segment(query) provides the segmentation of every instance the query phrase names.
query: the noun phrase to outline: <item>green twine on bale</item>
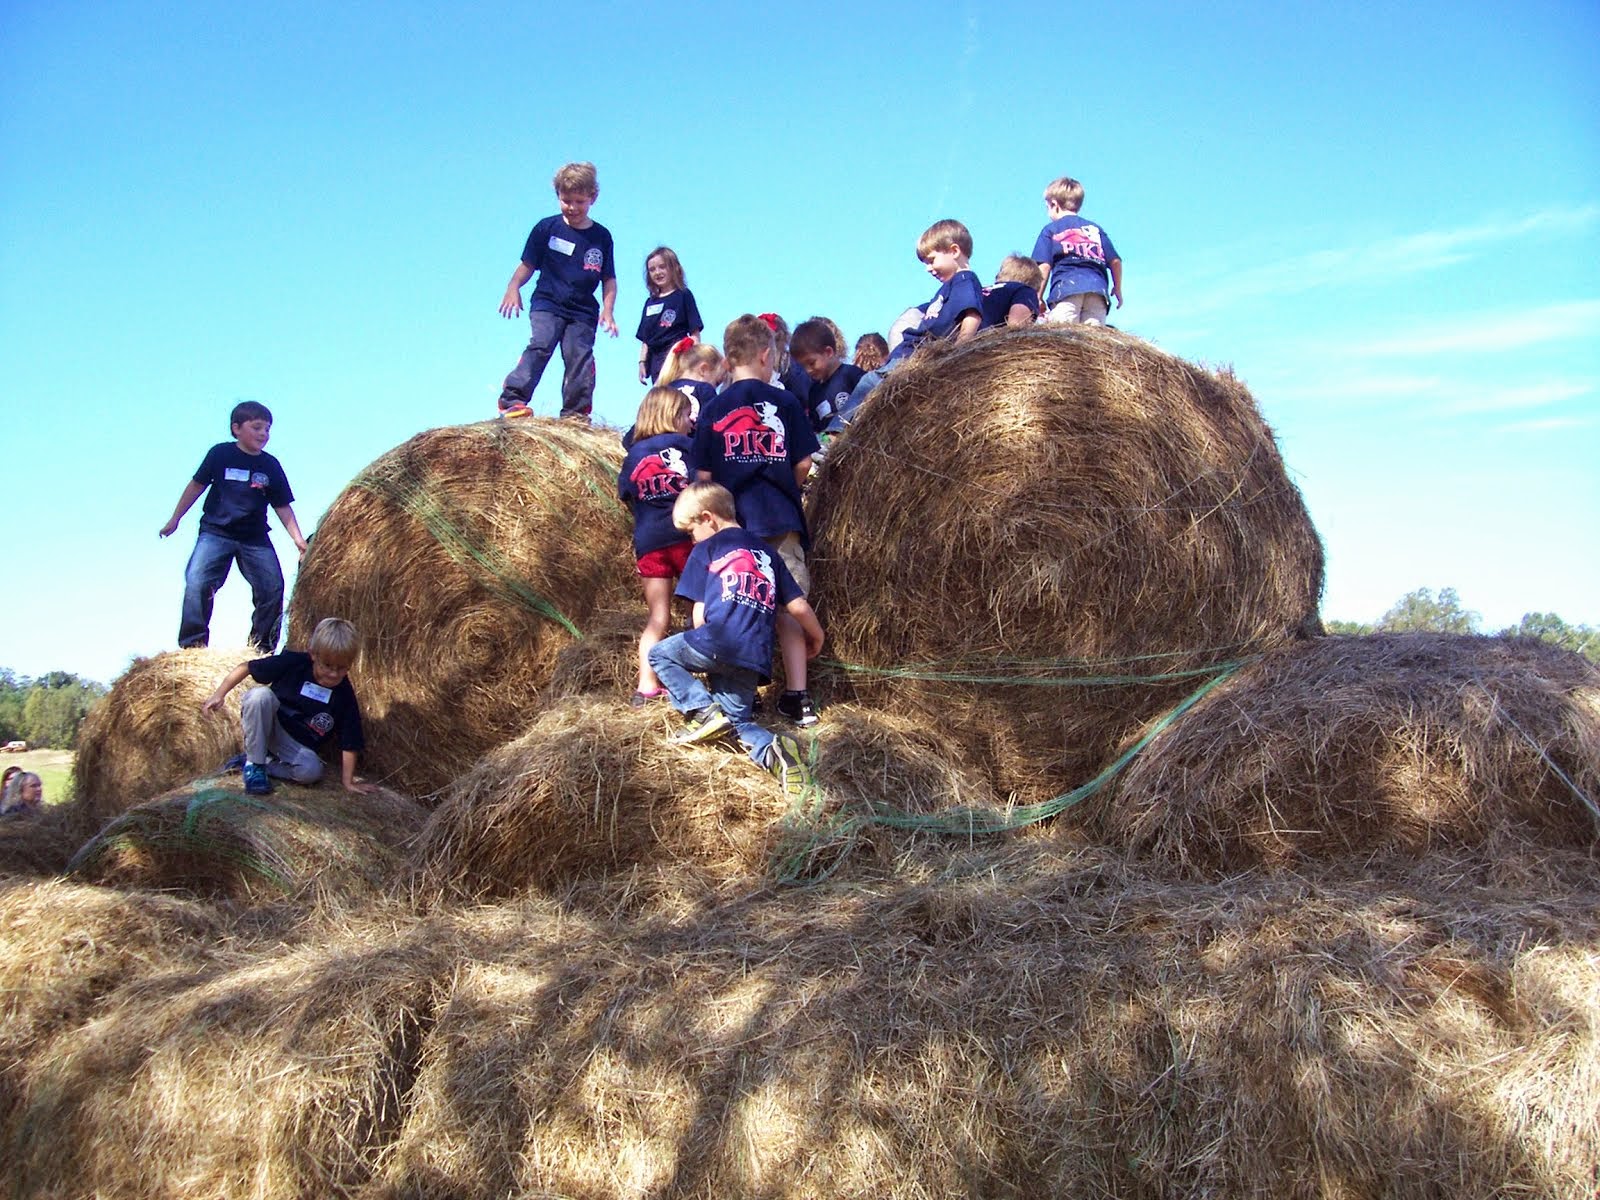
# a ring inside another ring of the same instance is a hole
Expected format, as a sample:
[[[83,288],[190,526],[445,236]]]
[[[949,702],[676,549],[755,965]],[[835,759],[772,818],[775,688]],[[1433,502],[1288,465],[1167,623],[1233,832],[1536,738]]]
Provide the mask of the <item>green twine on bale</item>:
[[[1003,833],[1051,819],[1097,793],[1115,778],[1157,735],[1252,660],[1237,660],[1196,671],[1134,678],[1139,681],[1152,681],[1202,673],[1217,673],[1157,720],[1134,744],[1091,780],[1050,800],[1009,810],[1005,814],[962,808],[934,814],[912,814],[888,804],[875,803],[867,813],[840,814],[829,820],[824,818],[825,798],[814,780],[783,819],[783,831],[774,852],[773,874],[778,884],[822,883],[839,868],[865,829],[873,825],[921,832],[969,837]],[[832,865],[820,872],[809,870],[825,849],[836,845],[840,847]],[[1012,683],[1045,683],[1043,679],[1000,679]],[[1101,677],[1099,682],[1121,682],[1120,677]],[[817,749],[813,742],[811,758],[815,766]],[[1080,679],[1065,684],[1092,682]]]

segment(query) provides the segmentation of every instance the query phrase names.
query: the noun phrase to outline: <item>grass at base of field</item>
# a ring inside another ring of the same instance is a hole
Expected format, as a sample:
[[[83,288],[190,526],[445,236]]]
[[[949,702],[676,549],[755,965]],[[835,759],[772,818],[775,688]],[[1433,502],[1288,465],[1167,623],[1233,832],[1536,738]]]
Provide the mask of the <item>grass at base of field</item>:
[[[41,749],[18,753],[0,754],[0,770],[13,765],[38,774],[42,778],[44,803],[52,804],[66,801],[72,797],[71,775],[75,754],[72,750]]]

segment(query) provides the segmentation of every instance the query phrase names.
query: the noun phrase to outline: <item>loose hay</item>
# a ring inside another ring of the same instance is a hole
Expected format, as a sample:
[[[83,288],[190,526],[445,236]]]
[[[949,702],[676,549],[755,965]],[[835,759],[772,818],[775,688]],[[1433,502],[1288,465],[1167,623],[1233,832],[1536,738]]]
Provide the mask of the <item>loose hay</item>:
[[[239,690],[230,694],[221,713],[203,716],[200,705],[237,664],[259,656],[257,650],[192,648],[137,659],[92,709],[81,727],[74,767],[75,790],[98,826],[131,807],[212,771],[240,749]]]
[[[1107,839],[1197,874],[1229,873],[1260,862],[1279,865],[1350,854],[1410,856],[1467,848],[1499,858],[1595,844],[1600,824],[1583,800],[1600,801],[1600,671],[1576,654],[1532,640],[1416,633],[1320,639],[1274,652],[1224,685],[1156,739],[1126,771],[1116,796],[1097,811],[1095,824]]]
[[[409,794],[432,793],[529,725],[558,656],[604,607],[616,607],[635,589],[629,513],[614,496],[622,452],[614,432],[568,421],[528,418],[435,429],[418,435],[374,462],[338,497],[318,527],[289,605],[290,645],[301,646],[322,617],[339,616],[353,621],[366,638],[360,665],[352,674],[367,726],[370,768]]]
[[[891,375],[831,452],[811,500],[816,604],[830,636],[829,655],[860,671],[834,681],[873,705],[916,714],[961,737],[1004,789],[1034,801],[1082,783],[1103,767],[1130,726],[1170,708],[1222,662],[1281,644],[1315,627],[1324,564],[1320,543],[1251,395],[1233,376],[1208,372],[1110,330],[1037,328],[988,335],[917,358]],[[1130,676],[1156,678],[1133,684],[1112,682]],[[1049,686],[1007,684],[1020,676]]]
[[[69,866],[79,878],[114,887],[177,890],[247,902],[273,901],[312,894],[345,900],[378,894],[393,881],[403,865],[409,842],[420,832],[427,814],[417,803],[381,788],[368,795],[353,794],[330,782],[314,789],[280,783],[271,796],[244,795],[237,780],[208,780],[145,803],[117,817],[77,852]]]
[[[32,814],[0,820],[0,876],[51,876],[63,873],[72,855],[99,826],[81,801],[75,799],[64,803],[45,805]]]

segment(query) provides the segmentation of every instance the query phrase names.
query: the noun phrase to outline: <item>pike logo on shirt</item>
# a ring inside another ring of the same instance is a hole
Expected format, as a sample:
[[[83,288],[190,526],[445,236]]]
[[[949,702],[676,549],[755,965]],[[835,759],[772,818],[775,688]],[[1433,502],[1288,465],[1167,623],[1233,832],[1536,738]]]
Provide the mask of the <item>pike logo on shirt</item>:
[[[1092,224],[1079,227],[1070,227],[1052,235],[1052,240],[1057,243],[1060,253],[1097,265],[1104,266],[1105,256],[1100,229]]]
[[[629,478],[640,500],[647,500],[675,497],[688,484],[688,466],[681,451],[673,447],[668,447],[658,452],[644,456],[630,473]]]
[[[783,461],[787,459],[787,447],[784,427],[775,405],[767,402],[756,402],[731,410],[713,425],[714,432],[721,436],[724,460],[737,462],[768,461]]]
[[[722,586],[721,599],[752,607],[776,611],[776,579],[770,555],[767,551],[738,546],[710,563],[710,571],[718,577]]]

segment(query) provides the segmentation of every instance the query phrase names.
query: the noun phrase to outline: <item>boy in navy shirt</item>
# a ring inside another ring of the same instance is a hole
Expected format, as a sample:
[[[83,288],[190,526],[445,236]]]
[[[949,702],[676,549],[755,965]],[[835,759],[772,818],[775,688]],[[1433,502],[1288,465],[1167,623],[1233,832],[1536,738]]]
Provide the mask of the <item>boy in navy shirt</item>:
[[[745,313],[725,327],[724,352],[733,382],[701,409],[695,428],[692,459],[699,479],[720,483],[733,494],[739,524],[777,552],[804,593],[810,583],[805,554],[810,539],[802,505],[802,490],[819,443],[806,413],[790,391],[770,384],[775,348],[772,331],[764,319]],[[778,633],[788,689],[778,701],[778,711],[802,727],[818,721],[807,691],[807,658],[804,639],[792,619],[779,615]]]
[[[808,398],[808,413],[815,431],[820,433],[825,430],[838,407],[848,401],[849,395],[864,373],[862,369],[843,360],[832,331],[824,320],[814,318],[799,325],[795,330],[790,343],[790,354],[812,381]]]
[[[266,686],[249,689],[240,706],[245,753],[229,761],[227,768],[241,767],[245,792],[257,796],[274,790],[269,775],[311,785],[321,777],[323,767],[320,750],[337,736],[341,750],[343,787],[348,791],[370,793],[370,786],[357,781],[354,773],[359,753],[364,747],[359,707],[347,674],[360,650],[360,635],[350,621],[327,617],[314,628],[307,653],[289,651],[239,664],[200,706],[206,715],[217,713],[229,692],[249,677]]]
[[[276,648],[281,630],[284,582],[280,564],[269,537],[266,512],[270,505],[303,557],[308,547],[292,508],[293,494],[279,460],[263,450],[270,436],[272,414],[264,405],[248,400],[235,406],[229,421],[235,442],[213,445],[183,491],[168,522],[159,531],[159,537],[169,537],[201,494],[206,493],[198,539],[187,565],[178,643],[181,648],[207,645],[214,598],[236,560],[251,588],[254,606],[249,642],[268,655]]]
[[[612,313],[617,299],[612,234],[587,215],[598,194],[596,170],[591,162],[566,163],[553,177],[562,212],[539,221],[532,230],[498,309],[507,320],[522,313],[521,287],[537,272],[538,280],[528,303],[531,337],[516,366],[505,379],[499,403],[500,411],[526,407],[556,346],[560,345],[564,367],[561,416],[589,420],[595,383],[594,341],[597,324],[615,338],[619,332]],[[598,306],[593,296],[597,286],[603,298]]]
[[[1033,260],[1019,255],[1008,255],[1002,262],[994,285],[983,290],[982,328],[1024,326],[1033,323],[1039,315],[1039,287],[1042,271]]]
[[[942,286],[923,308],[923,320],[907,329],[896,343],[892,337],[889,357],[881,368],[865,373],[829,426],[829,432],[837,432],[853,417],[855,411],[886,375],[907,358],[927,339],[946,338],[958,343],[972,337],[982,326],[983,287],[969,265],[973,244],[970,233],[962,222],[946,219],[932,225],[919,237],[917,255]]]
[[[1117,308],[1122,306],[1122,262],[1104,229],[1078,216],[1084,195],[1083,185],[1068,176],[1053,181],[1043,193],[1050,220],[1038,236],[1032,257],[1049,272],[1045,296],[1048,322],[1103,325],[1109,311],[1108,297],[1114,297]]]
[[[780,556],[737,524],[733,495],[720,485],[701,481],[686,487],[674,504],[673,520],[695,543],[675,593],[693,602],[692,628],[658,642],[649,653],[650,664],[669,693],[674,707],[689,717],[689,725],[672,739],[679,744],[703,743],[734,732],[753,761],[779,778],[787,794],[798,794],[811,780],[794,738],[776,735],[753,720],[755,689],[767,680],[779,610],[802,630],[804,653],[809,659],[821,651],[825,636],[808,602]]]

